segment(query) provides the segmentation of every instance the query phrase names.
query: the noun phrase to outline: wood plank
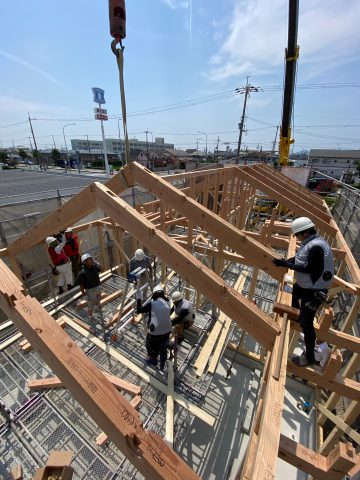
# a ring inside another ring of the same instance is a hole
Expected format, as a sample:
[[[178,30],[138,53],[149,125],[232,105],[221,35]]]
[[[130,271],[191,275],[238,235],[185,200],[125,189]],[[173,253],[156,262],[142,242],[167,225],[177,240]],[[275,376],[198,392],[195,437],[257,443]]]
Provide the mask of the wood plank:
[[[231,327],[231,320],[227,318],[226,318],[217,344],[211,359],[208,370],[208,373],[213,374],[214,374],[220,359],[220,357],[225,347],[225,344],[229,334],[229,331]]]
[[[198,291],[221,309],[228,317],[237,322],[240,327],[245,329],[257,340],[267,348],[271,348],[279,329],[273,319],[233,289],[226,284],[224,280],[213,272],[188,252],[178,246],[176,242],[163,232],[156,230],[146,219],[140,218],[132,208],[102,185],[97,182],[96,186],[98,207],[105,209],[110,216],[120,223],[126,224],[129,231],[137,238],[142,238],[142,242],[153,252],[165,261],[167,265],[178,272],[186,279],[191,279],[191,283]]]
[[[51,377],[43,379],[34,379],[28,381],[28,386],[30,390],[52,389],[55,388],[63,387],[64,385],[58,377]],[[117,388],[126,391],[135,395],[140,395],[141,391],[140,387],[136,385],[121,379],[106,372],[103,372],[104,376]]]
[[[87,412],[143,476],[157,480],[165,478],[182,480],[185,478],[194,479],[198,477],[166,444],[159,435],[143,429],[139,414],[123,397],[81,349],[53,319],[37,300],[24,295],[22,284],[0,259],[0,307],[39,352],[44,360],[58,377],[62,380],[74,397]],[[78,329],[82,328],[73,323]]]
[[[118,290],[108,295],[101,299],[100,304],[102,307],[122,296],[124,292],[123,290]]]
[[[87,332],[76,324],[72,319],[67,318],[66,321],[73,329],[80,333],[90,341],[97,346],[124,365],[145,381],[166,395],[167,391],[167,387],[164,384],[121,354],[115,349],[107,345],[101,340],[90,333]],[[210,426],[214,426],[215,419],[206,412],[190,402],[183,396],[175,392],[174,397],[175,402],[185,408],[191,413],[202,420]]]
[[[194,367],[196,370],[196,375],[201,376],[204,372],[210,356],[213,350],[218,339],[219,334],[225,323],[224,315],[221,315],[216,321],[209,335],[208,336],[206,341],[200,352],[199,356],[195,362]]]
[[[170,360],[167,361],[168,379],[167,391],[166,414],[166,426],[165,439],[172,449],[173,448],[174,434],[174,377],[173,362]]]

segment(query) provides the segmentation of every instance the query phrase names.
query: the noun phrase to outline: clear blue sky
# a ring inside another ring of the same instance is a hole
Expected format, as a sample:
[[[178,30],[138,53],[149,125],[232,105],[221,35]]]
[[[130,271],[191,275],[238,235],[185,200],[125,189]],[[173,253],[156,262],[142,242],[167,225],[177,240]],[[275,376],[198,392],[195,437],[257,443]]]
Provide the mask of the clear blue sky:
[[[144,139],[146,128],[156,136],[163,136],[179,148],[194,148],[198,139],[200,148],[205,149],[205,135],[197,132],[207,132],[209,150],[213,150],[219,136],[219,149],[229,141],[234,149],[238,137],[237,128],[242,108],[243,96],[230,95],[236,88],[243,86],[249,74],[251,84],[264,88],[263,92],[252,94],[249,100],[246,121],[247,132],[242,143],[252,149],[261,144],[265,150],[271,148],[277,125],[281,119],[284,64],[283,59],[287,38],[287,0],[127,0],[127,37],[125,41],[125,87],[129,114],[223,93],[222,99],[159,112],[128,116],[129,136]],[[26,120],[28,111],[33,118],[58,120],[34,120],[34,129],[40,148],[52,145],[52,134],[58,147],[63,147],[62,128],[66,123],[77,123],[66,128],[67,139],[88,135],[94,139],[100,138],[100,124],[94,120],[91,87],[97,86],[105,89],[108,115],[120,115],[119,85],[115,58],[110,49],[111,40],[108,24],[108,2],[104,0],[13,0],[2,2],[0,40],[0,140],[2,145],[28,145],[29,126]],[[359,86],[360,2],[356,0],[341,2],[337,0],[301,0],[298,39],[300,50],[294,116],[295,150],[314,148],[360,148],[360,134],[359,87],[327,88],[333,83],[351,83]],[[118,137],[117,120],[109,120],[105,125],[106,136]],[[316,88],[301,88],[309,84],[324,85]]]

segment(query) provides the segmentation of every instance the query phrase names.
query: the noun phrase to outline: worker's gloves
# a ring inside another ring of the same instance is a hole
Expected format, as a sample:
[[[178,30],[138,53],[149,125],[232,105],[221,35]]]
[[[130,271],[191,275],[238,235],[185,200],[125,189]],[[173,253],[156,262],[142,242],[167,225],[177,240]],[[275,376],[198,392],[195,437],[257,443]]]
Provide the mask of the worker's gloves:
[[[286,259],[279,259],[275,258],[274,257],[273,262],[276,266],[283,267],[287,267],[288,265],[288,263]]]
[[[140,290],[136,290],[135,295],[136,300],[142,300],[142,292]]]

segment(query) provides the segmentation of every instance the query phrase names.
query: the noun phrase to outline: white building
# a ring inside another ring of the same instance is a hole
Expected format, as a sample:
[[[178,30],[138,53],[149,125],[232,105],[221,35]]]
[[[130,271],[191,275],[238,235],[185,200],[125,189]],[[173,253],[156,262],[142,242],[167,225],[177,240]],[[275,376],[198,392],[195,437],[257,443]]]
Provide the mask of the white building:
[[[317,176],[316,172],[320,172],[339,180],[340,180],[344,174],[348,174],[356,172],[357,166],[360,161],[360,150],[339,150],[317,149],[310,149],[308,165],[311,167],[312,177]]]
[[[163,149],[174,148],[174,144],[166,143],[162,137],[157,137],[154,142],[150,141],[147,142],[133,138],[129,140],[130,150],[141,150],[162,151]],[[71,139],[72,151],[87,151],[91,154],[93,150],[103,150],[103,142],[99,140],[89,140],[85,138],[83,139]],[[105,138],[107,153],[112,154],[119,154],[123,155],[125,151],[125,143],[123,139],[120,140],[115,138]]]

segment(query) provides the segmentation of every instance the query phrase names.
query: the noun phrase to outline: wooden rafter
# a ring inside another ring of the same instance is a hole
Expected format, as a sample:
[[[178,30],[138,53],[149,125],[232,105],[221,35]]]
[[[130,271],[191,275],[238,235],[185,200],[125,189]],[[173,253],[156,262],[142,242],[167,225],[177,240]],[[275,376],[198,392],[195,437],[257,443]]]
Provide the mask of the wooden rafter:
[[[198,478],[196,474],[165,444],[159,435],[143,429],[141,420],[138,413],[123,397],[73,340],[56,323],[37,300],[24,295],[22,285],[15,275],[7,269],[4,263],[0,261],[0,307],[13,321],[16,326],[39,352],[50,367],[99,426],[145,477],[155,479],[170,478],[168,479]]]
[[[97,203],[98,207],[103,209],[114,219],[120,223],[127,225],[127,229],[149,249],[165,261],[167,265],[175,270],[185,278],[189,280],[194,287],[232,319],[237,322],[239,326],[247,331],[265,347],[271,349],[279,328],[270,316],[265,314],[232,288],[227,286],[222,279],[189,253],[163,232],[154,228],[151,222],[144,218],[139,217],[135,210],[103,185],[95,183]]]

